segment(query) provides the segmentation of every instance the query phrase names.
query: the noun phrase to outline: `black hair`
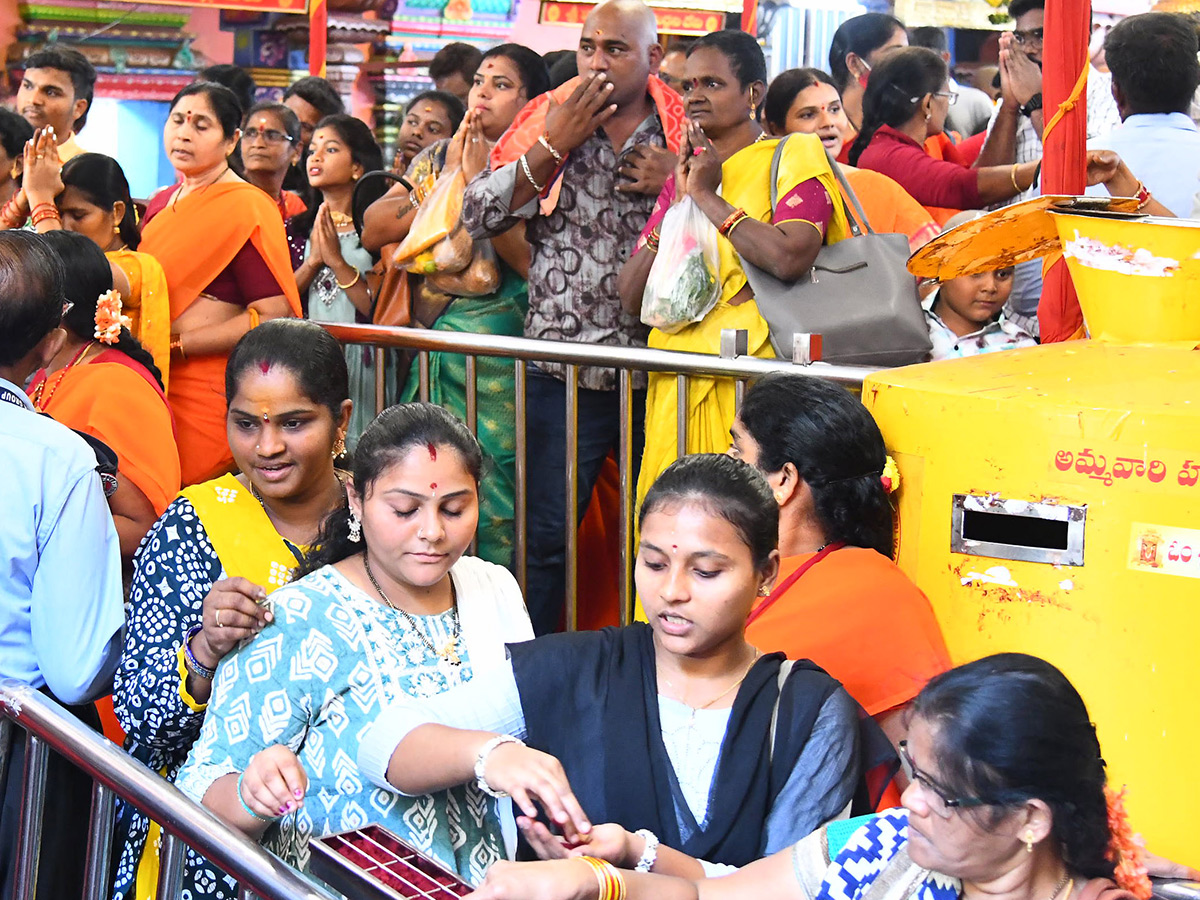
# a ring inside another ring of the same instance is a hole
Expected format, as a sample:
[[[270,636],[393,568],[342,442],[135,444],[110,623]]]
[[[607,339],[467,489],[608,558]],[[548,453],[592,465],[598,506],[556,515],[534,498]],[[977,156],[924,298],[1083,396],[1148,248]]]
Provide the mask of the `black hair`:
[[[1032,10],[1045,10],[1046,0],[1012,0],[1008,7],[1008,15],[1014,21]]]
[[[830,75],[817,68],[793,68],[785,71],[776,76],[769,85],[763,104],[765,121],[780,133],[786,132],[786,121],[788,112],[799,93],[818,84],[826,84],[837,88]]]
[[[1187,113],[1200,81],[1200,64],[1197,60],[1198,45],[1196,27],[1185,17],[1174,13],[1150,12],[1125,18],[1111,29],[1104,42],[1105,56],[1113,81],[1127,108],[1121,111],[1125,114]]]
[[[947,36],[944,29],[936,26],[920,26],[908,30],[909,45],[923,47],[940,54],[948,51],[949,47]]]
[[[344,102],[331,83],[327,80],[318,76],[307,76],[300,79],[288,87],[283,96],[284,101],[293,96],[297,96],[318,110],[322,117],[330,115],[340,114],[345,112]]]
[[[405,117],[409,114],[416,105],[421,102],[433,102],[440,103],[445,109],[451,123],[451,132],[456,132],[465,114],[465,108],[461,100],[457,96],[443,91],[431,90],[420,93],[413,97],[405,107]]]
[[[344,354],[339,343],[325,329],[307,319],[279,318],[264,322],[244,335],[236,344],[227,361],[225,375],[226,404],[231,404],[239,389],[239,382],[244,372],[254,367],[269,368],[277,364],[292,373],[304,395],[313,402],[325,406],[336,420],[340,416],[342,404],[349,398],[349,377]]]
[[[484,55],[476,46],[462,42],[453,42],[447,44],[437,51],[430,63],[428,69],[429,77],[435,81],[459,73],[469,85]]]
[[[75,100],[84,99],[89,103],[83,114],[74,121],[72,127],[77,133],[84,127],[92,103],[97,75],[93,66],[81,52],[61,44],[51,44],[31,54],[23,62],[24,70],[47,68],[66,72],[70,76]]]
[[[241,127],[244,130],[253,116],[260,113],[268,113],[278,118],[285,132],[291,140],[293,147],[299,144],[301,136],[300,122],[294,111],[281,103],[272,101],[264,101],[251,105],[242,118]]]
[[[383,411],[364,429],[354,453],[353,488],[357,497],[365,499],[378,479],[414,447],[452,448],[478,487],[483,473],[483,454],[477,439],[462,422],[442,407],[431,403],[414,402],[394,405]],[[363,549],[364,544],[348,540],[350,510],[342,506],[327,517],[311,552],[307,554],[297,572],[298,577],[347,558]]]
[[[664,51],[664,55],[675,52],[681,52],[686,55],[695,42],[696,38],[689,38],[677,37],[671,41]]]
[[[936,53],[923,47],[907,47],[890,54],[873,71],[864,94],[861,129],[849,151],[850,165],[857,165],[859,157],[870,143],[878,129],[884,125],[896,127],[908,122],[916,112],[925,95],[941,91],[948,78],[948,68],[944,60]]]
[[[667,506],[696,504],[731,524],[750,550],[755,569],[762,571],[778,545],[779,523],[779,509],[767,481],[759,471],[743,462],[723,454],[697,454],[680,458],[670,465],[657,479],[646,494],[639,512],[638,526],[641,530],[648,515]]]
[[[764,54],[757,40],[746,32],[735,29],[725,29],[719,31],[711,32],[699,38],[690,45],[686,52],[689,58],[698,50],[705,48],[716,49],[728,59],[731,69],[743,90],[755,82],[762,82],[765,86],[767,79],[767,72]]]
[[[959,666],[933,678],[913,701],[909,720],[919,718],[931,728],[941,783],[955,795],[980,798],[992,807],[992,824],[998,822],[1007,810],[1036,798],[1046,803],[1053,813],[1052,835],[1069,870],[1088,878],[1113,877],[1114,864],[1105,857],[1110,840],[1104,789],[1107,777],[1096,732],[1081,696],[1063,673],[1043,659],[1020,653],[1001,653]]]
[[[904,24],[896,17],[880,13],[866,13],[846,20],[836,29],[829,52],[829,70],[840,93],[844,91],[853,78],[846,64],[846,55],[853,53],[863,60],[872,52],[885,45],[898,30],[904,31]]]
[[[120,165],[115,159],[100,153],[83,153],[71,159],[63,165],[61,175],[64,187],[72,187],[79,191],[89,203],[110,211],[117,201],[124,203],[124,213],[118,225],[121,240],[130,250],[136,250],[140,243],[140,235],[137,212],[127,179]]]
[[[197,80],[218,83],[231,90],[237,98],[243,110],[247,110],[254,104],[257,87],[253,77],[240,66],[229,64],[216,64],[201,70],[198,74]]]
[[[97,302],[101,295],[113,289],[112,269],[105,252],[86,236],[64,230],[53,230],[44,235],[47,243],[58,256],[70,277],[66,282],[64,297],[74,305],[62,318],[62,324],[77,337],[88,341],[94,337]],[[162,389],[163,385],[162,375],[151,355],[126,327],[122,326],[117,342],[109,346],[124,353],[150,371]]]
[[[66,271],[61,260],[41,234],[18,229],[0,231],[0,366],[12,366],[29,354],[40,341],[61,323]]]
[[[844,388],[815,377],[789,373],[767,376],[755,382],[747,393],[737,419],[758,447],[757,467],[767,474],[778,473],[790,462],[812,491],[815,512],[826,540],[872,549],[890,558],[893,554],[892,510],[881,480],[886,461],[886,449],[878,426],[858,398]]]
[[[550,78],[548,68],[542,57],[525,45],[509,42],[491,48],[483,56],[479,65],[491,57],[502,57],[508,60],[518,69],[527,100],[531,100],[550,89]]]
[[[550,67],[550,90],[555,89],[578,75],[578,60],[575,52],[571,52],[568,56],[559,59]]]
[[[334,129],[350,152],[352,161],[362,166],[364,173],[379,171],[384,168],[382,153],[370,128],[358,118],[344,113],[323,117],[316,125],[314,132],[324,128]],[[355,222],[359,222],[367,207],[383,196],[389,186],[384,179],[372,179],[361,190],[355,189],[353,197]],[[293,229],[297,234],[310,234],[320,204],[319,200],[309,205],[309,209],[295,217]]]
[[[23,117],[8,108],[0,107],[0,144],[9,158],[14,161],[21,160],[25,143],[33,137],[34,129]]]
[[[233,137],[240,127],[244,108],[236,94],[227,87],[217,82],[205,81],[196,81],[182,88],[173,98],[170,104],[171,111],[185,97],[200,94],[205,96],[213,110],[223,135],[227,139]]]
[[[541,57],[544,65],[550,70],[561,60],[568,57],[575,58],[577,50],[560,49],[545,52]]]

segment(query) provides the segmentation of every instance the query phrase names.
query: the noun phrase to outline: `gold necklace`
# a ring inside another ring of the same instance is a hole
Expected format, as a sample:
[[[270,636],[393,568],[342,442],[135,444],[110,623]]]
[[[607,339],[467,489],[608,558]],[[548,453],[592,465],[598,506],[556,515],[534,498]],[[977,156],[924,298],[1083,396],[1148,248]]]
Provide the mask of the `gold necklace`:
[[[330,215],[335,226],[340,227],[352,226],[354,224],[353,217],[344,213],[330,209]]]
[[[42,396],[46,386],[52,376],[46,376],[33,393],[31,400],[39,411],[45,411],[69,370],[82,361],[90,349],[95,345],[96,341],[93,339],[83,346],[57,374],[58,378],[43,401]]]
[[[370,581],[387,606],[402,615],[410,629],[427,649],[436,656],[439,662],[443,661],[456,668],[461,665],[462,660],[456,648],[461,634],[461,628],[456,597],[451,582],[452,598],[452,632],[446,644],[439,650],[420,629],[414,617],[404,608],[396,606],[385,593],[373,574],[369,561],[369,554],[364,552],[363,557],[364,569]]]
[[[694,707],[681,698],[677,701],[690,708],[691,712],[686,727],[690,728],[694,724],[697,713],[710,707],[741,685],[760,656],[760,652],[756,649],[750,662],[740,677],[719,694],[698,707]],[[660,673],[662,680],[672,691],[676,690],[672,682]]]

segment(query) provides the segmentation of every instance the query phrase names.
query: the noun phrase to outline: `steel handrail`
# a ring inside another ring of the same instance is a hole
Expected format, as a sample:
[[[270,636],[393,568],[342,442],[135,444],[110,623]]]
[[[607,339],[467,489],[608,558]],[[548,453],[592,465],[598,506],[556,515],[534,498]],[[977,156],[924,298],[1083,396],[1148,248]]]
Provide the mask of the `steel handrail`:
[[[0,679],[0,725],[7,717],[115,794],[161,825],[164,832],[181,840],[239,882],[241,892],[252,891],[264,900],[335,900],[333,895],[308,880],[185,795],[174,786],[126,754],[121,748],[99,735],[26,683],[9,678]],[[34,816],[40,821],[40,798],[25,796],[22,805],[39,804]],[[32,767],[27,757],[27,773]],[[39,754],[44,765],[45,754]]]
[[[878,367],[847,366],[820,362],[800,366],[788,360],[762,358],[747,356],[726,357],[708,354],[611,345],[545,340],[511,336],[437,331],[420,328],[338,323],[314,320],[342,343],[369,344],[383,347],[461,353],[594,367],[617,367],[641,371],[667,372],[676,374],[746,378],[777,372],[799,372],[846,385],[860,386],[866,376],[878,371]]]

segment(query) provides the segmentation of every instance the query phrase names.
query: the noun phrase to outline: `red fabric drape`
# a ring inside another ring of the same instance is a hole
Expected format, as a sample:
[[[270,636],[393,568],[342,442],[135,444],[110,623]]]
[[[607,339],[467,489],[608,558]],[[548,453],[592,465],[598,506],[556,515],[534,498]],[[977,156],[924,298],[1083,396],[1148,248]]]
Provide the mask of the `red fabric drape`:
[[[1049,0],[1045,9],[1045,39],[1043,53],[1043,88],[1045,121],[1049,125],[1059,107],[1071,96],[1081,75],[1087,68],[1091,12],[1089,0]],[[1086,91],[1082,91],[1077,100],[1043,136],[1042,190],[1044,194],[1083,194],[1085,187],[1086,127]],[[1083,320],[1075,291],[1064,262],[1059,258],[1047,272],[1038,311],[1042,342],[1055,342],[1081,335]]]

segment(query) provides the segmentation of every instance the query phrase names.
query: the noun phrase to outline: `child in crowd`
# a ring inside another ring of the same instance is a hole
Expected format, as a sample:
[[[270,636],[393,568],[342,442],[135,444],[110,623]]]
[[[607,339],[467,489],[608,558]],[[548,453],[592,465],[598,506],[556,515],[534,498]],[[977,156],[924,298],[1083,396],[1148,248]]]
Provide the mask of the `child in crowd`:
[[[969,356],[1036,345],[1035,337],[1015,323],[1007,320],[1003,312],[1013,288],[1013,267],[1009,266],[991,271],[949,279],[939,284],[923,303],[933,347],[928,359],[932,361]],[[955,216],[945,223],[943,233],[982,214],[974,210]]]

